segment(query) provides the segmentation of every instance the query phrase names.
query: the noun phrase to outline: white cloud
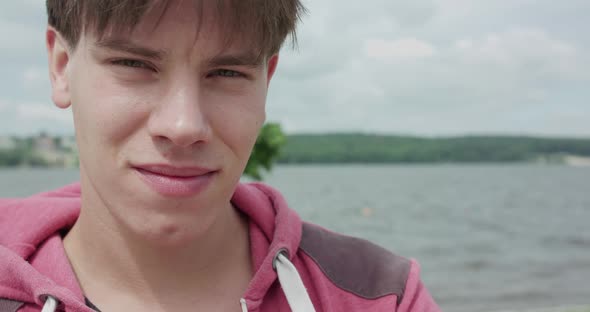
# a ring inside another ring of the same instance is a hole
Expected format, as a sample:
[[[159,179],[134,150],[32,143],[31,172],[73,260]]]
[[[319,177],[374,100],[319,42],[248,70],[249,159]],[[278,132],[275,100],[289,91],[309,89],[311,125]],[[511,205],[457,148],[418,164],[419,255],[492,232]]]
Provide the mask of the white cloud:
[[[409,29],[422,26],[436,15],[438,7],[434,0],[395,1],[389,0],[352,1],[330,0],[324,0],[321,5],[317,5],[309,3],[312,8],[311,15],[317,10],[327,13],[328,21],[333,25],[340,27],[345,27],[350,30],[355,28],[360,24],[369,24],[386,20],[392,21],[399,27]]]
[[[467,61],[482,62],[489,62],[499,66],[515,66],[539,64],[552,65],[554,71],[561,72],[570,72],[576,69],[573,62],[578,60],[579,54],[577,48],[570,44],[550,37],[547,33],[537,29],[514,29],[507,32],[489,34],[478,40],[463,39],[459,40],[455,43],[455,52]]]
[[[27,24],[20,21],[5,20],[0,19],[0,36],[2,39],[2,49],[0,49],[0,56],[15,60],[25,61],[26,58],[31,57],[40,57],[45,53],[44,38],[44,24],[39,21],[34,24]]]
[[[48,74],[46,68],[32,67],[28,67],[24,72],[22,76],[22,81],[25,86],[30,88],[33,87],[43,86],[47,85],[48,81]]]
[[[390,62],[405,61],[433,56],[436,52],[434,47],[428,43],[414,38],[407,38],[403,39],[393,40],[392,41],[380,39],[370,39],[365,42],[365,52],[368,57],[388,63]]]
[[[70,110],[63,110],[49,104],[27,103],[22,103],[16,106],[16,111],[17,117],[24,120],[37,121],[53,122],[57,122],[62,124],[73,125],[73,122]]]
[[[555,106],[590,116],[590,108],[576,100],[565,100],[571,91],[573,81],[587,82],[590,65],[580,47],[552,36],[540,29],[514,28],[510,30],[448,40],[438,40],[436,47],[429,41],[413,38],[366,40],[360,54],[353,54],[360,49],[343,51],[333,56],[340,61],[335,70],[319,75],[322,71],[312,68],[316,64],[311,57],[309,66],[301,63],[297,70],[308,72],[307,79],[278,81],[279,94],[288,94],[289,90],[298,90],[291,98],[281,97],[272,92],[269,117],[285,122],[288,131],[316,131],[345,130],[412,133],[433,135],[471,133],[574,133],[590,135],[590,127],[570,115],[570,123],[558,127],[546,121],[546,117],[537,113]],[[317,58],[326,57],[318,50],[313,50]],[[586,90],[584,104],[590,96]],[[272,104],[281,103],[279,109]]]
[[[457,0],[418,0],[408,1],[386,0],[347,1],[333,0],[305,0],[311,12],[300,29],[300,51],[283,51],[277,74],[271,84],[268,107],[268,120],[280,120],[288,131],[372,131],[435,135],[490,132],[568,135],[589,135],[590,97],[590,39],[583,31],[590,28],[586,14],[590,9],[590,2],[586,0],[559,2],[548,0],[483,1]],[[6,1],[0,4],[0,37],[4,38],[0,56],[0,62],[5,74],[0,79],[0,112],[0,131],[26,131],[33,125],[38,129],[71,129],[71,114],[49,105],[49,89],[43,34],[46,20],[42,0]]]

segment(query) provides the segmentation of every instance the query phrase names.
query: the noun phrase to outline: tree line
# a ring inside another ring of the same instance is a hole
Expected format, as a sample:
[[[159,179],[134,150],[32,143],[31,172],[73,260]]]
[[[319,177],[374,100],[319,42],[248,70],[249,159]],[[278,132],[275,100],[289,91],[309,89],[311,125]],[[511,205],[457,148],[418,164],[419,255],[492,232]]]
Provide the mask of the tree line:
[[[286,142],[278,159],[278,163],[429,163],[452,162],[524,162],[562,155],[574,155],[590,157],[590,139],[544,138],[508,136],[473,136],[430,138],[406,136],[394,136],[359,134],[310,134],[306,135],[291,135],[286,137]]]
[[[285,135],[278,124],[269,123],[262,128],[244,174],[256,179],[260,179],[263,171],[269,171],[274,163],[293,164],[322,163],[433,163],[456,162],[524,162],[540,160],[559,161],[563,155],[573,155],[590,157],[590,139],[558,138],[544,138],[509,136],[475,136],[431,138],[407,136],[396,136],[361,134],[309,134]],[[25,166],[52,166],[34,150],[33,138],[17,139],[14,149],[0,149],[0,167]],[[56,146],[60,146],[60,139],[55,137]],[[64,152],[75,152],[66,149]]]

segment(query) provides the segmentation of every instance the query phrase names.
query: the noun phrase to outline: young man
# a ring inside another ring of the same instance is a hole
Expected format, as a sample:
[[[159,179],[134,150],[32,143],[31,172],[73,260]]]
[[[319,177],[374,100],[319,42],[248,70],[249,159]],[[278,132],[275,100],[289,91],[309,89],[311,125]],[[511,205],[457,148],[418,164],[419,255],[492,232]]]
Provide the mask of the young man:
[[[197,1],[103,0],[99,1],[47,0],[49,24],[46,34],[53,102],[60,108],[72,107],[80,159],[81,183],[21,200],[4,200],[0,208],[0,311],[332,311],[439,311],[420,280],[417,263],[394,255],[365,241],[336,234],[303,222],[276,191],[265,185],[238,183],[265,117],[265,101],[268,87],[277,66],[279,49],[288,35],[293,33],[303,8],[299,0],[257,0]]]

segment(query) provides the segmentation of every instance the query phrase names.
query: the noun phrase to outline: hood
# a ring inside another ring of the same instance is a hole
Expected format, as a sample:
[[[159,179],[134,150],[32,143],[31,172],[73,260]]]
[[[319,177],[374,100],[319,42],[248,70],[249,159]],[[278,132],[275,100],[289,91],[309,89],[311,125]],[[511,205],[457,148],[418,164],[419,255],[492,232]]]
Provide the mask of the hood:
[[[80,212],[80,185],[76,183],[57,190],[40,194],[24,199],[8,199],[0,200],[0,297],[26,303],[33,303],[42,306],[53,298],[61,305],[67,306],[77,311],[93,311],[84,304],[84,297],[66,256],[61,239],[63,234],[73,226]],[[238,184],[231,202],[249,218],[249,224],[251,252],[255,273],[241,302],[243,311],[257,311],[265,296],[271,287],[278,279],[293,311],[314,311],[299,275],[290,260],[295,256],[301,239],[302,223],[296,212],[290,209],[279,192],[262,183]]]
[[[0,298],[10,299],[25,303],[31,303],[43,306],[49,295],[59,298],[60,304],[74,307],[81,311],[93,311],[85,307],[82,292],[76,281],[63,247],[60,234],[73,226],[79,214],[80,208],[80,188],[78,184],[73,184],[57,190],[40,194],[24,199],[10,199],[0,201]]]
[[[232,203],[248,216],[250,221],[250,238],[251,252],[255,269],[255,274],[242,301],[242,311],[258,310],[265,296],[274,282],[278,279],[292,311],[313,311],[313,307],[306,290],[296,269],[291,261],[297,252],[301,240],[302,230],[302,221],[295,211],[289,208],[284,198],[280,193],[269,186],[261,183],[239,184],[232,199]]]

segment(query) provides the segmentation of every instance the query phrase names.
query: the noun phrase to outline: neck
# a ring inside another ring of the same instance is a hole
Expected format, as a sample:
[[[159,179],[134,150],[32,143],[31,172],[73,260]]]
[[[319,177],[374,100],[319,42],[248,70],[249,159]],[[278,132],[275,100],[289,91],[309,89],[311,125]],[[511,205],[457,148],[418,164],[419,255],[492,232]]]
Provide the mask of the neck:
[[[127,302],[127,306],[138,302],[170,308],[180,302],[193,305],[224,296],[232,296],[236,303],[247,287],[252,272],[247,221],[228,203],[214,224],[199,237],[182,245],[166,246],[126,232],[112,223],[101,222],[83,205],[79,219],[64,240],[64,247],[84,293],[103,310],[110,305],[122,307],[121,302]]]

